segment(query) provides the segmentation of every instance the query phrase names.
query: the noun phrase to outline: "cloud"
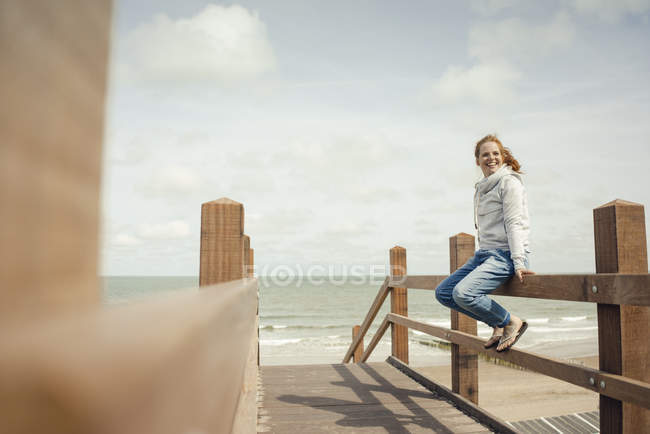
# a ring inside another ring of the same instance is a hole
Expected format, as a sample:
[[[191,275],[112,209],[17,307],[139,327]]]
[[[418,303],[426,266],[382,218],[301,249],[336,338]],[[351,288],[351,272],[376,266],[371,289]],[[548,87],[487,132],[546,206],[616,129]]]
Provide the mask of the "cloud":
[[[138,232],[138,236],[144,239],[157,240],[182,239],[187,238],[190,234],[190,230],[189,226],[186,222],[179,220],[175,220],[166,223],[150,224],[143,224],[139,226]]]
[[[118,75],[144,80],[163,81],[172,81],[205,80],[225,83],[257,77],[273,69],[275,65],[275,57],[266,33],[266,27],[257,15],[238,5],[225,6],[209,5],[193,17],[173,20],[164,14],[155,15],[150,21],[140,24],[123,40],[123,47],[120,51],[124,56],[117,68]]]
[[[469,33],[469,55],[485,62],[489,62],[495,59],[514,61],[528,60],[553,53],[555,50],[569,47],[574,39],[575,35],[575,26],[568,14],[564,12],[558,12],[551,21],[536,25],[517,18],[511,18],[495,22],[491,21],[486,21],[473,25]]]
[[[481,63],[468,68],[456,66],[450,66],[439,80],[433,86],[434,96],[439,103],[471,102],[475,100],[484,103],[501,103],[515,98],[514,86],[521,76],[519,71],[506,62],[494,62],[492,63]]]
[[[146,195],[164,195],[166,196],[171,194],[184,195],[196,192],[199,188],[201,184],[199,175],[194,171],[187,167],[181,166],[168,166],[155,170],[153,173],[144,183],[137,188],[140,192]]]
[[[485,15],[493,15],[501,11],[501,10],[509,8],[515,5],[520,2],[517,0],[471,0],[470,5],[471,9],[476,12]]]
[[[549,56],[558,50],[570,47],[575,35],[574,24],[567,13],[559,12],[549,22],[538,24],[530,23],[518,18],[511,18],[499,21],[484,21],[473,25],[469,30],[468,55],[477,61],[474,65],[466,67],[460,66],[449,66],[441,77],[433,84],[433,92],[436,102],[445,104],[466,102],[495,103],[503,104],[515,100],[517,83],[525,76],[521,67]]]
[[[619,0],[615,1],[607,0],[573,0],[572,2],[575,9],[579,12],[588,15],[595,15],[604,21],[612,23],[618,22],[621,18],[627,15],[646,14],[650,9],[650,0]]]
[[[113,246],[123,246],[125,247],[138,245],[142,243],[141,240],[129,234],[121,233],[116,235],[112,242]]]

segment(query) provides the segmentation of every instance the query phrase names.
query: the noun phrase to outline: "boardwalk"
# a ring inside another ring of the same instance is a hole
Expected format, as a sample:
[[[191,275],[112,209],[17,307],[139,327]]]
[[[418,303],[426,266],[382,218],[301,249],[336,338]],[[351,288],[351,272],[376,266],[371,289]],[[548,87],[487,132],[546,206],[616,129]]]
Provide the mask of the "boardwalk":
[[[490,429],[463,413],[443,398],[426,389],[388,363],[307,365],[295,366],[261,366],[258,390],[258,431],[278,433],[418,433],[432,432],[447,433],[488,433]]]

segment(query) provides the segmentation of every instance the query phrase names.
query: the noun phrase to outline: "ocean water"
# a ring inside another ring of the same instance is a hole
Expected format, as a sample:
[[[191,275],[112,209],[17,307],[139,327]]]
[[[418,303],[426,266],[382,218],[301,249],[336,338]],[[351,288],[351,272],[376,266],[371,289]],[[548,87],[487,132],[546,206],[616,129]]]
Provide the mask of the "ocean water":
[[[368,279],[324,278],[317,282],[281,282],[276,279],[260,277],[260,360],[263,365],[309,364],[316,363],[340,363],[351,342],[352,327],[362,322],[378,291],[381,281]],[[494,296],[508,310],[529,321],[529,327],[516,346],[555,357],[573,358],[597,354],[597,328],[596,305],[585,303]],[[196,291],[198,277],[144,277],[109,276],[103,278],[103,304],[112,306],[160,296],[178,291]],[[435,325],[450,327],[449,310],[437,303],[432,290],[408,290],[409,317]],[[440,346],[437,339],[417,331],[409,330],[409,351],[410,363],[415,366],[447,364],[450,358],[449,350]],[[383,361],[390,353],[390,330],[373,352],[370,361]],[[389,310],[390,301],[389,296],[366,336],[366,345]],[[482,337],[490,336],[491,329],[479,322],[478,334]]]

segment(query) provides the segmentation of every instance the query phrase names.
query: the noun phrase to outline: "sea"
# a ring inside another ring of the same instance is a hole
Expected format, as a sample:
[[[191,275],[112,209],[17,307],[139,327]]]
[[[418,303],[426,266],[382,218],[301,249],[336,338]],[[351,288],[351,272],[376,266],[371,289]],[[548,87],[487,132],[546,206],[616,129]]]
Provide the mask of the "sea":
[[[361,324],[375,297],[383,280],[370,276],[366,278],[338,276],[330,276],[302,281],[287,281],[263,276],[258,278],[259,283],[260,361],[261,365],[278,365],[340,363],[351,343],[353,326]],[[597,320],[595,304],[587,303],[494,296],[507,310],[529,321],[529,328],[517,344],[519,348],[531,350],[544,355],[572,360],[597,354]],[[103,304],[110,308],[179,292],[198,291],[198,276],[104,276],[102,297]],[[448,365],[450,358],[449,344],[418,331],[409,330],[409,363],[414,366]],[[408,290],[408,317],[438,326],[450,327],[450,311],[437,302],[432,290]],[[391,351],[389,330],[370,357],[369,361],[384,361]],[[364,340],[367,345],[390,307],[390,297],[388,297]],[[479,322],[478,335],[485,338],[491,334],[491,329]]]

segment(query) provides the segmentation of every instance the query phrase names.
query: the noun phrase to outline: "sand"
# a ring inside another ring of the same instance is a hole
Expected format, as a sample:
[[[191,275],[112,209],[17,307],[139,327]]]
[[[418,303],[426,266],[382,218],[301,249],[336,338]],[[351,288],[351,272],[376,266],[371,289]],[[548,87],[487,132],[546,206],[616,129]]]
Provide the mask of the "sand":
[[[598,409],[599,398],[598,394],[571,384],[529,371],[498,365],[480,359],[479,364],[479,405],[486,410],[507,421],[516,421],[540,417],[564,415],[578,412],[593,411]],[[451,388],[451,367],[447,366],[417,367],[417,370],[429,378]],[[592,367],[597,368],[598,362],[597,356],[572,358],[570,361]]]

